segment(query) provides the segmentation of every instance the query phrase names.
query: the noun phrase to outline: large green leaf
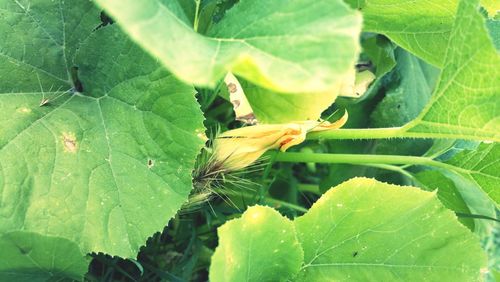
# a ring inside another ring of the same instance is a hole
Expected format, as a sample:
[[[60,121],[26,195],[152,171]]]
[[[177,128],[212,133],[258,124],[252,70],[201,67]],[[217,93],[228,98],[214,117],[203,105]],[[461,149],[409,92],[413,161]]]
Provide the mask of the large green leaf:
[[[439,70],[426,63],[402,49],[398,48],[395,52],[397,64],[392,75],[391,83],[388,88],[383,99],[376,107],[371,116],[372,127],[384,127],[401,126],[405,124],[418,116],[431,97],[437,79],[439,74]]]
[[[363,1],[353,0],[345,0],[347,2],[361,10],[363,14],[364,23],[363,30],[384,34],[397,44],[432,64],[439,66],[443,66],[446,49],[453,24],[457,7],[458,0],[438,0],[416,1],[384,0],[367,0]]]
[[[387,127],[402,126],[417,117],[430,99],[434,89],[439,74],[439,70],[398,47],[395,51],[397,64],[394,70],[391,74],[391,82],[386,86],[385,97],[379,102],[370,116],[371,126],[376,127]],[[416,139],[412,140],[392,139],[385,139],[383,140],[377,140],[373,148],[373,153],[383,154],[406,155],[419,155],[425,151],[433,141],[429,140]]]
[[[434,170],[417,173],[415,176],[418,186],[426,190],[431,190],[435,189],[440,200],[446,207],[460,214],[460,221],[470,228],[474,228],[474,233],[481,238],[491,236],[491,229],[495,226],[496,222],[479,218],[474,219],[472,224],[472,216],[485,216],[491,218],[497,218],[495,205],[487,195],[481,191],[479,187],[474,182],[454,171],[446,170]]]
[[[415,179],[419,182],[419,186],[428,191],[437,191],[437,195],[439,199],[443,204],[447,208],[457,213],[467,214],[471,213],[466,203],[458,190],[454,184],[452,180],[442,176],[442,175],[439,171],[431,170],[427,170],[415,174]],[[461,222],[472,230],[474,230],[474,222],[472,218],[459,218]]]
[[[32,282],[45,281],[60,281],[65,278],[69,278],[81,281],[83,279],[83,275],[87,270],[87,262],[77,245],[69,240],[55,237],[47,237],[40,234],[16,231],[0,236],[0,281]]]
[[[486,258],[482,251],[477,238],[458,222],[454,214],[442,206],[434,193],[425,192],[415,188],[391,185],[364,178],[355,178],[330,190],[317,201],[305,215],[295,220],[298,236],[304,251],[304,264],[298,281],[327,281],[347,279],[354,281],[393,281],[397,280],[406,281],[480,281],[480,268],[486,266]]]
[[[464,0],[460,3],[444,61],[444,66],[435,92],[431,100],[418,117],[403,128],[409,133],[430,133],[435,137],[447,137],[468,139],[491,140],[500,141],[500,100],[497,96],[500,92],[500,57],[492,43],[485,27],[485,22],[479,11],[478,0]]]
[[[363,13],[364,23],[363,29],[367,31],[380,33],[385,35],[402,47],[421,58],[434,65],[440,67],[445,65],[444,61],[451,32],[456,16],[456,11],[460,0],[438,0],[416,1],[380,0],[344,0],[354,8],[358,8]],[[494,17],[500,6],[499,1],[495,0],[482,0],[481,5],[485,7],[489,13],[490,17]]]
[[[478,239],[465,227],[458,222],[454,214],[442,206],[435,193],[423,191],[413,187],[391,185],[365,178],[354,178],[330,190],[321,197],[304,216],[294,219],[295,228],[289,226],[286,233],[282,225],[288,222],[269,208],[258,207],[249,209],[242,218],[224,225],[219,230],[220,243],[212,259],[211,280],[218,281],[223,277],[228,279],[223,281],[253,281],[254,275],[259,275],[284,260],[296,262],[298,247],[290,243],[295,236],[294,229],[304,253],[304,258],[300,273],[290,279],[295,273],[295,267],[289,272],[282,271],[288,264],[282,262],[282,269],[273,273],[283,280],[302,281],[338,281],[342,280],[363,281],[481,281],[481,269],[486,267],[486,257],[481,248]],[[260,280],[279,281],[274,276],[258,276]],[[283,244],[288,247],[288,252],[274,251]],[[246,266],[256,264],[262,266],[255,271]],[[258,227],[251,228],[258,220]],[[261,216],[252,217],[256,213]]]
[[[265,88],[280,92],[307,93],[326,92],[336,88],[347,77],[352,76],[352,69],[358,56],[359,46],[358,39],[361,27],[361,16],[339,0],[326,1],[300,0],[287,1],[243,0],[226,12],[224,17],[207,31],[207,37],[196,33],[186,15],[176,1],[96,0],[134,40],[158,58],[174,74],[185,81],[204,86],[213,86],[229,71]]]
[[[385,37],[381,35],[372,34],[368,34],[364,40],[362,40],[362,44],[363,52],[369,57],[371,62],[375,65],[376,71],[375,73],[377,77],[381,77],[387,73],[396,66],[396,62],[394,53],[395,45],[389,40]]]
[[[465,150],[459,153],[445,163],[455,166],[454,171],[469,181],[473,185],[469,185],[470,188],[475,187],[484,191],[488,196],[492,200],[498,205],[500,204],[500,190],[498,186],[500,182],[500,144],[496,143],[491,144],[480,144],[478,148],[474,150]]]
[[[20,230],[68,239],[79,246],[82,252],[101,252],[133,258],[146,238],[163,227],[186,200],[191,189],[191,172],[194,166],[194,160],[203,142],[195,133],[202,130],[202,115],[196,102],[193,88],[179,82],[146,53],[132,42],[115,26],[103,27],[93,31],[99,24],[100,11],[89,1],[14,1],[0,0],[0,75],[5,82],[0,85],[0,190],[2,202],[0,206],[0,232]],[[76,74],[73,66],[78,67],[79,82],[73,85],[70,73]]]
[[[260,123],[287,123],[296,121],[311,120],[316,120],[320,117],[322,112],[330,106],[335,100],[338,93],[337,91],[321,93],[304,93],[297,95],[287,93],[275,92],[258,86],[247,81],[242,81],[242,87],[255,115]]]
[[[287,281],[298,273],[303,260],[303,253],[297,240],[293,223],[272,208],[260,206],[252,206],[240,218],[228,222],[218,229],[219,245],[212,258],[210,269],[210,281],[216,281]]]
[[[481,170],[489,165],[496,166],[495,159],[490,156],[485,157],[489,161],[480,167],[474,167],[473,163],[467,164],[466,155],[473,155],[475,151],[480,155],[489,145],[471,141],[447,139],[434,140],[434,144],[423,156],[445,164],[440,167],[433,167],[431,171],[427,171],[416,173],[417,185],[425,189],[437,189],[438,196],[445,206],[457,212],[497,218],[496,209],[496,204],[478,184],[478,182],[473,180],[472,176],[481,178],[485,177],[494,178],[499,175],[494,170],[490,169]],[[481,238],[491,236],[491,230],[496,225],[494,221],[475,218],[474,221],[474,233],[481,237]],[[466,165],[467,169],[448,165],[461,165],[461,163]],[[464,201],[469,212],[460,207]],[[487,191],[494,187],[485,187]],[[460,218],[463,223],[465,218]],[[482,175],[483,171],[488,173]]]

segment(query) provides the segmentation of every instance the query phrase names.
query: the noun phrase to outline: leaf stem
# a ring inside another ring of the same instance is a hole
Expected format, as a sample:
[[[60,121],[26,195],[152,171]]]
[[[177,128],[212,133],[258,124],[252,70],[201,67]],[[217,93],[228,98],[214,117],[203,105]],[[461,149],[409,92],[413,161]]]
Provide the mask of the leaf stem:
[[[355,164],[371,166],[375,165],[381,168],[393,170],[397,170],[399,172],[404,169],[396,169],[399,167],[393,166],[386,166],[389,165],[405,164],[430,166],[467,173],[468,171],[455,166],[433,160],[433,159],[425,157],[394,155],[377,155],[355,154],[337,154],[313,153],[280,152],[276,157],[275,161],[286,162],[304,162],[327,163],[340,163]]]
[[[402,167],[394,165],[382,164],[372,164],[368,163],[362,165],[367,166],[378,168],[387,170],[397,172],[407,177],[408,178],[413,180],[414,178],[414,176],[410,173],[408,172]],[[412,165],[408,165],[406,166],[410,166]]]
[[[321,195],[322,194],[318,185],[310,184],[306,184],[300,183],[296,185],[298,186],[297,187],[298,191],[303,192],[309,192],[313,193],[317,195]]]
[[[193,26],[194,31],[196,32],[198,31],[199,19],[199,14],[200,10],[201,0],[195,0],[196,8],[195,12],[195,16]]]
[[[307,140],[330,139],[378,139],[401,138],[413,138],[436,139],[462,139],[484,141],[486,138],[479,136],[444,133],[418,132],[412,132],[408,130],[412,128],[411,124],[406,124],[408,125],[400,127],[380,128],[348,129],[340,129],[312,132],[307,135]]]
[[[403,138],[405,131],[402,127],[394,127],[392,128],[380,128],[358,129],[343,129],[329,130],[316,132],[312,132],[307,135],[307,139],[311,140],[324,139],[376,139],[395,138],[399,137]]]

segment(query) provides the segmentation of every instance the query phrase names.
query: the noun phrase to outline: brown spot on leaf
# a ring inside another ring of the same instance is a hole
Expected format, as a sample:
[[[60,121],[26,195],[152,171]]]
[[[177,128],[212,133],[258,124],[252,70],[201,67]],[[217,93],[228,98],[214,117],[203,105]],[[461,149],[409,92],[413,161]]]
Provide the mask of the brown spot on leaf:
[[[62,137],[64,149],[65,152],[74,153],[77,151],[78,144],[75,136],[74,133],[71,133],[63,132]]]
[[[237,109],[240,105],[241,104],[240,100],[231,100],[231,102],[233,106],[234,109]]]
[[[154,161],[152,159],[148,159],[148,164],[147,162],[148,168],[152,168],[154,165]]]
[[[237,117],[236,116],[236,120],[242,121],[246,123],[247,124],[256,124],[257,122],[257,120],[254,114],[255,113],[250,113],[245,115]]]
[[[231,83],[227,84],[228,89],[230,93],[234,93],[237,92],[237,87],[234,83]]]

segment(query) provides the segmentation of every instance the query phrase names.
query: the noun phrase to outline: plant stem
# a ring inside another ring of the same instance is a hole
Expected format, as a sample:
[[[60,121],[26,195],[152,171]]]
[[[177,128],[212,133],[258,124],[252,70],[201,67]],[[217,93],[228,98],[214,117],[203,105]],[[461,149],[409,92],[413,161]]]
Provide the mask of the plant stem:
[[[410,173],[406,171],[403,167],[394,165],[382,164],[373,164],[367,163],[369,164],[362,164],[365,166],[373,167],[383,169],[392,171],[397,172],[411,179],[414,179],[414,176]],[[408,165],[406,166],[410,166],[412,165]]]
[[[322,139],[380,139],[401,137],[405,137],[404,135],[405,131],[400,127],[394,127],[392,128],[384,128],[362,129],[343,129],[329,130],[317,132],[312,132],[307,135],[307,139],[313,140]]]
[[[198,31],[199,19],[199,14],[200,10],[201,0],[195,0],[196,8],[195,12],[195,16],[193,26],[194,31],[196,32]]]
[[[303,192],[310,192],[319,195],[321,195],[321,193],[320,189],[318,185],[310,184],[304,184],[300,183],[302,184],[297,184],[297,187],[298,191]]]
[[[441,138],[446,139],[463,139],[484,141],[485,137],[477,136],[456,134],[421,132],[410,132],[411,126],[407,125],[402,127],[382,128],[349,129],[340,129],[312,132],[307,135],[307,140],[330,139],[378,139],[401,138],[418,138],[437,139]]]
[[[422,165],[435,167],[462,172],[468,172],[467,170],[444,163],[436,161],[430,158],[413,156],[389,155],[375,155],[353,154],[336,154],[314,153],[310,153],[280,152],[274,160],[284,162],[304,162],[327,163],[340,163],[355,164],[373,166],[373,164],[393,165],[398,164]],[[394,165],[389,167],[385,166],[384,168],[389,168],[394,169]]]
[[[268,192],[271,186],[275,179],[275,178],[270,182],[266,184],[264,184],[266,179],[268,179],[270,172],[271,174],[272,165],[274,164],[276,156],[278,155],[278,152],[274,152],[270,154],[270,159],[266,166],[262,175],[261,181],[262,185],[259,189],[259,201],[263,200],[265,196]]]

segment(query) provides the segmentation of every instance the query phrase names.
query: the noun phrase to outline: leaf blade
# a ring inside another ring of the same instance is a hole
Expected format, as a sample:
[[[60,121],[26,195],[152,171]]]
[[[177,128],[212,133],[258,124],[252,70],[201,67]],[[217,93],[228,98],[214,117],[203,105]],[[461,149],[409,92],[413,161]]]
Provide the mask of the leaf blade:
[[[12,73],[25,75],[14,84],[1,84],[0,89],[0,191],[7,200],[0,208],[0,232],[5,233],[20,229],[46,236],[57,236],[77,244],[81,252],[102,252],[125,257],[135,257],[139,248],[151,234],[160,230],[185,202],[192,187],[191,174],[195,159],[204,141],[195,135],[203,131],[202,115],[195,98],[193,88],[178,81],[146,53],[132,42],[113,25],[97,29],[100,12],[88,0],[77,4],[60,1],[26,1],[21,3],[43,21],[33,24],[29,14],[18,12],[19,7],[2,0],[2,12],[15,14],[13,19],[30,25],[14,25],[8,29],[0,29],[0,34],[27,34],[34,38],[41,38],[37,49],[30,45],[23,49],[1,42],[3,52],[9,52],[18,60],[26,60],[30,67],[0,60],[0,74],[8,76]],[[46,73],[69,74],[73,67],[77,67],[79,79],[83,86],[83,92],[77,92],[70,79],[63,82]],[[39,54],[39,49],[48,51]],[[51,65],[43,62],[58,62]]]
[[[87,271],[87,262],[77,245],[68,240],[56,237],[44,236],[34,233],[17,231],[15,232],[7,233],[0,236],[0,246],[2,250],[0,254],[0,259],[3,263],[0,266],[0,279],[4,281],[54,281],[69,278],[77,280],[83,280],[83,276]]]
[[[254,206],[247,209],[241,218],[228,222],[218,229],[218,233],[220,242],[212,258],[210,269],[210,281],[287,281],[298,273],[303,258],[303,254],[296,237],[292,222],[282,216],[272,208],[260,206]]]
[[[500,100],[496,98],[500,90],[500,72],[497,67],[500,63],[500,57],[492,44],[487,32],[484,21],[478,10],[478,1],[461,1],[458,9],[456,21],[451,34],[443,70],[439,79],[437,87],[430,101],[418,117],[404,127],[405,132],[414,133],[430,132],[438,136],[456,138],[500,141]]]
[[[180,20],[174,3],[166,4],[159,1],[152,1],[145,6],[134,1],[96,1],[113,16],[114,16],[131,37],[163,62],[175,75],[188,82],[206,86],[212,86],[229,71],[241,76],[259,85],[274,91],[296,93],[329,91],[337,87],[341,80],[350,74],[359,51],[358,37],[360,32],[361,18],[357,13],[351,10],[341,1],[322,2],[305,0],[297,0],[289,3],[285,1],[261,2],[241,1],[226,13],[223,19],[207,31],[208,38],[195,33],[190,26]],[[288,44],[294,44],[295,48],[288,48]],[[267,9],[258,9],[266,4]],[[335,50],[335,52],[324,52],[324,50]]]
[[[456,217],[439,203],[435,194],[421,191],[415,188],[392,185],[365,178],[354,178],[330,190],[322,196],[305,215],[295,220],[298,236],[304,250],[304,264],[299,281],[317,281],[325,277],[332,279],[349,277],[354,280],[363,280],[377,278],[377,280],[408,279],[441,279],[444,272],[449,273],[450,280],[471,281],[480,279],[480,268],[486,266],[486,259],[477,240],[467,229],[456,221]]]

